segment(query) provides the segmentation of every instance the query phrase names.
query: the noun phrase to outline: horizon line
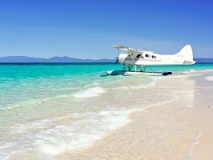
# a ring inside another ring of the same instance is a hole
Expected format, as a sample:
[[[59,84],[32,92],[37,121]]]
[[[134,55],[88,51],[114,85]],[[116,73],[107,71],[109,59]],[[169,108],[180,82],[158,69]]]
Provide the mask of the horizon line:
[[[17,57],[20,57],[33,58],[46,59],[57,58],[55,57],[60,58],[70,58],[74,59],[87,60],[102,60],[103,59],[112,60],[116,59],[115,57],[114,59],[108,58],[101,58],[97,59],[83,58],[72,57],[66,56],[59,56],[45,57],[38,57],[24,56],[3,56],[5,57],[0,57],[1,58]],[[194,57],[194,59],[213,59],[213,57]]]

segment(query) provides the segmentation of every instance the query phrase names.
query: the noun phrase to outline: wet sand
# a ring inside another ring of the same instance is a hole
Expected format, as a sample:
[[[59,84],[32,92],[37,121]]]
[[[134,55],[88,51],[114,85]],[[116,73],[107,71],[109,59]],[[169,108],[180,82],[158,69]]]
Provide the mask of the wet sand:
[[[213,146],[213,124],[212,126],[213,118],[213,76],[208,76],[209,74],[206,75],[200,76],[198,81],[196,81],[196,85],[195,90],[196,90],[195,95],[193,109],[179,108],[171,112],[177,119],[182,120],[180,119],[185,120],[188,122],[197,129],[198,134],[197,137],[197,142],[194,143],[192,150],[192,152],[194,159],[199,160],[212,160],[213,158],[213,154],[212,150]],[[212,72],[211,75],[213,74]]]
[[[212,101],[213,95],[211,84],[205,84],[205,76],[203,76],[201,82],[194,78],[189,79],[183,78],[177,78],[175,79],[171,78],[159,80],[155,87],[156,91],[161,91],[162,88],[169,93],[176,95],[176,100],[165,104],[161,104],[139,111],[130,114],[132,122],[121,128],[113,131],[103,138],[90,146],[68,151],[56,157],[59,159],[86,160],[84,159],[98,160],[102,159],[115,160],[127,159],[142,160],[188,160],[192,159],[205,160],[213,160],[213,155],[211,151],[213,147],[213,125],[211,125],[213,121],[213,106]]]

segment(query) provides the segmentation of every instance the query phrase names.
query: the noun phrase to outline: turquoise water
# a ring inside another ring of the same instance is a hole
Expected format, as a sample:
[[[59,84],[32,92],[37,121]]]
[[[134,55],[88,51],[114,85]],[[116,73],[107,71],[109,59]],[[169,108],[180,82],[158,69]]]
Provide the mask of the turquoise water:
[[[18,159],[21,157],[28,159],[48,159],[53,157],[68,149],[73,149],[88,145],[92,143],[107,133],[112,129],[119,127],[129,122],[128,113],[141,108],[141,106],[153,105],[157,103],[166,101],[174,97],[165,93],[162,99],[162,94],[158,96],[153,100],[151,89],[155,86],[156,81],[159,77],[141,75],[129,76],[105,76],[105,71],[117,69],[121,69],[122,65],[106,64],[24,64],[20,65],[10,64],[6,65],[0,65],[0,147],[0,159]],[[147,67],[145,71],[169,71],[174,72],[172,76],[179,75],[186,75],[190,73],[213,70],[213,64],[197,64],[186,66],[167,66]],[[137,94],[141,95],[146,94],[146,99],[137,99]],[[130,102],[125,100],[130,98]]]
[[[26,101],[30,99],[35,99],[46,98],[55,96],[59,95],[68,94],[77,91],[82,88],[86,88],[93,87],[101,83],[103,85],[110,87],[109,81],[113,83],[120,83],[118,78],[112,77],[100,77],[106,73],[103,73],[107,70],[121,69],[122,67],[120,65],[108,64],[67,64],[53,64],[49,65],[45,64],[36,64],[32,65],[26,64],[21,65],[0,65],[0,109],[9,108],[16,104]],[[213,68],[213,64],[194,64],[196,65],[182,66],[165,66],[147,67],[145,71],[171,71],[176,74],[189,71],[204,70],[208,70]],[[113,82],[110,80],[113,79]]]
[[[110,87],[112,85],[111,83],[120,83],[118,78],[112,77],[103,77],[100,75],[104,75],[106,70],[122,69],[121,65],[107,64],[64,64],[53,64],[49,65],[45,64],[36,64],[32,65],[26,64],[21,65],[0,65],[0,109],[4,109],[12,107],[17,104],[33,99],[37,99],[46,98],[72,93],[85,88],[93,87],[100,84]],[[205,70],[212,69],[213,64],[194,64],[196,65],[184,66],[167,66],[147,67],[145,71],[171,71],[176,74],[187,71],[200,70]],[[110,80],[113,79],[113,82]]]

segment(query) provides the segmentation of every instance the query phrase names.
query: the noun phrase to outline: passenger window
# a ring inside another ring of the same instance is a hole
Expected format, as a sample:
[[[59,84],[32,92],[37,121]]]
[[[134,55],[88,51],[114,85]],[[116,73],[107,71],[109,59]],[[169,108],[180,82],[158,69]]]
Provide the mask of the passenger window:
[[[149,58],[151,56],[149,54],[145,54],[145,57]]]
[[[156,56],[152,55],[152,58],[155,59],[156,59]]]

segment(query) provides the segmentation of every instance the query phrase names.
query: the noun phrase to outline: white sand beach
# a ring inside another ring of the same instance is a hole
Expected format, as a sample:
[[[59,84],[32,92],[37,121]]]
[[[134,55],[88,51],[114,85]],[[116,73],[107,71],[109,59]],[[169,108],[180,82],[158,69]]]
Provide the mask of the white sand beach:
[[[102,139],[99,140],[90,146],[73,150],[69,150],[62,154],[57,156],[58,159],[66,159],[79,160],[92,159],[97,160],[101,159],[116,160],[130,159],[147,160],[202,160],[213,160],[213,154],[211,150],[213,147],[213,124],[212,126],[213,118],[213,90],[212,86],[204,84],[206,77],[203,77],[203,82],[199,82],[193,78],[185,78],[181,77],[173,78],[168,77],[158,80],[158,81],[153,91],[157,94],[172,94],[175,98],[169,102],[153,106],[148,107],[142,111],[137,111],[130,114],[130,118],[132,122],[125,126],[113,131]]]

